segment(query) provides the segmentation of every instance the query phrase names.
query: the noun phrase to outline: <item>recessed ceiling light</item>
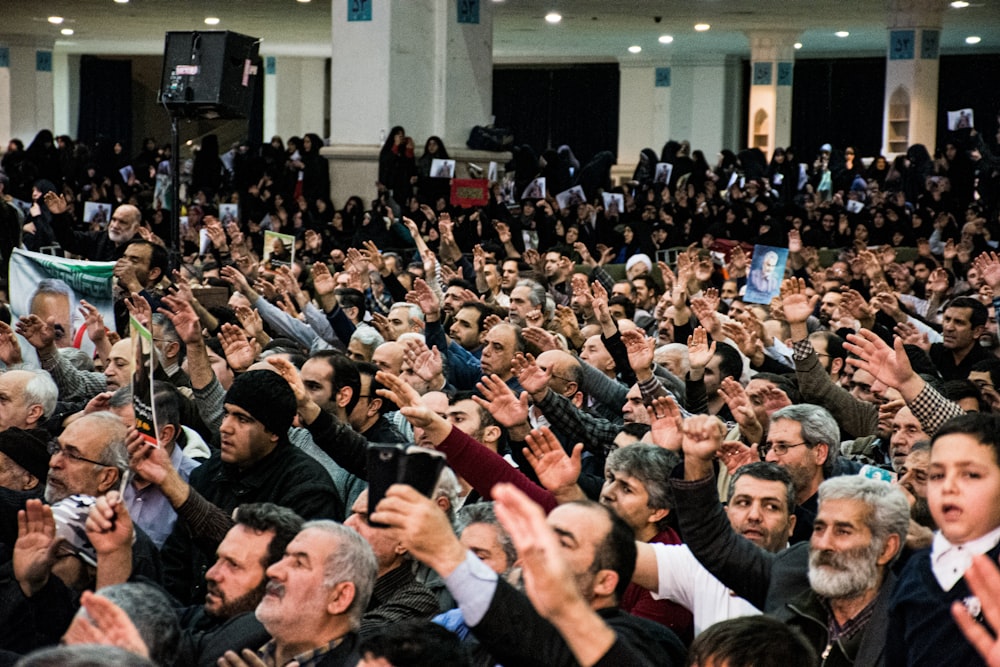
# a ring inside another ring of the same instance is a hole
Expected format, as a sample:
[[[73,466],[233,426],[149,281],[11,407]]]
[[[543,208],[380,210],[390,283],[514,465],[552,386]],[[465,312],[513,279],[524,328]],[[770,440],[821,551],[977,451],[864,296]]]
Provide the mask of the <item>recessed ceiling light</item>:
[[[847,31],[839,31],[835,32],[835,35],[840,38],[845,38],[849,36],[851,34]]]
[[[120,4],[126,4],[130,1],[128,0],[114,0],[115,3]]]
[[[70,36],[74,34],[74,30],[70,28],[65,28],[61,29],[60,33],[65,36]]]
[[[637,45],[633,45],[627,48],[630,53],[636,54],[640,53],[642,50],[641,46]]]
[[[204,19],[204,23],[208,25],[216,25],[220,23],[220,19],[216,17],[207,17]]]
[[[671,44],[674,40],[673,36],[664,34],[666,35],[661,35],[658,39],[659,43],[664,44]]]
[[[308,3],[312,0],[297,0],[298,2],[303,3]]]
[[[969,7],[970,3],[964,0],[956,0],[950,3],[950,5],[953,8],[960,9]]]
[[[977,44],[981,42],[981,36],[969,36],[965,38],[965,43],[972,45]]]
[[[710,24],[706,23],[699,23],[694,25],[694,29],[697,31],[702,32],[710,30]]]
[[[800,42],[797,42],[793,45],[796,50],[801,49],[803,46],[804,45]]]
[[[549,12],[545,17],[546,21],[551,24],[555,24],[559,23],[562,19],[562,15],[556,12]]]
[[[64,20],[64,18],[60,16],[49,16],[47,20],[48,20],[49,23],[59,25],[57,24],[62,24]]]

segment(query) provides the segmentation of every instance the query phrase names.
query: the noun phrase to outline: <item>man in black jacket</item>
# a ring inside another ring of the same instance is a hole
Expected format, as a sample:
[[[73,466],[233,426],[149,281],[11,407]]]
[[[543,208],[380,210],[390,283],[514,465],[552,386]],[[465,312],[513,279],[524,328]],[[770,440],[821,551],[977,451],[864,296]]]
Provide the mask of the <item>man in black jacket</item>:
[[[99,231],[76,231],[72,229],[73,222],[65,199],[54,192],[49,192],[45,197],[45,203],[53,217],[53,230],[60,245],[65,251],[80,255],[84,258],[95,261],[115,261],[123,256],[125,247],[132,239],[137,237],[142,218],[140,209],[125,203],[113,211],[111,220],[106,229]]]

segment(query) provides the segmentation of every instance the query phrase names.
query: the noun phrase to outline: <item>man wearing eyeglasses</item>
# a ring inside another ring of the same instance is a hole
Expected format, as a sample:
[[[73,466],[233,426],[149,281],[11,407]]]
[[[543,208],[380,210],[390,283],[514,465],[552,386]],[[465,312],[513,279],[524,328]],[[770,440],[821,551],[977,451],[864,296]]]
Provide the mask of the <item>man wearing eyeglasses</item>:
[[[116,487],[128,468],[128,456],[125,444],[126,430],[120,419],[111,413],[92,413],[84,416],[71,423],[58,438],[51,441],[48,450],[51,455],[44,497],[47,503],[52,504],[74,494],[82,494],[97,497]]]

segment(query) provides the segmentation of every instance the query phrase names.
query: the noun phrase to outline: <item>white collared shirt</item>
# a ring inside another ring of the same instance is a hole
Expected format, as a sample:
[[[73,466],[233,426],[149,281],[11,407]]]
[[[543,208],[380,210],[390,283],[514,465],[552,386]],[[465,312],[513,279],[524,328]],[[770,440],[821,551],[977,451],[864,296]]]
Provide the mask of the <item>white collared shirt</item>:
[[[952,545],[939,531],[935,532],[930,555],[933,574],[944,591],[949,591],[962,577],[971,564],[974,556],[988,552],[1000,542],[1000,526],[985,535],[960,545]]]

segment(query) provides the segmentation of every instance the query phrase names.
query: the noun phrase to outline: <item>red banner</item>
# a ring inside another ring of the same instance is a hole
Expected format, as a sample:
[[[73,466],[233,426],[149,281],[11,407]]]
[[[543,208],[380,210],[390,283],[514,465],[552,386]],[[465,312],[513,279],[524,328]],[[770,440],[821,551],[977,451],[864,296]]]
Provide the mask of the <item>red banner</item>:
[[[450,203],[455,206],[466,208],[470,207],[487,205],[489,198],[489,181],[486,179],[456,179],[451,180]]]

